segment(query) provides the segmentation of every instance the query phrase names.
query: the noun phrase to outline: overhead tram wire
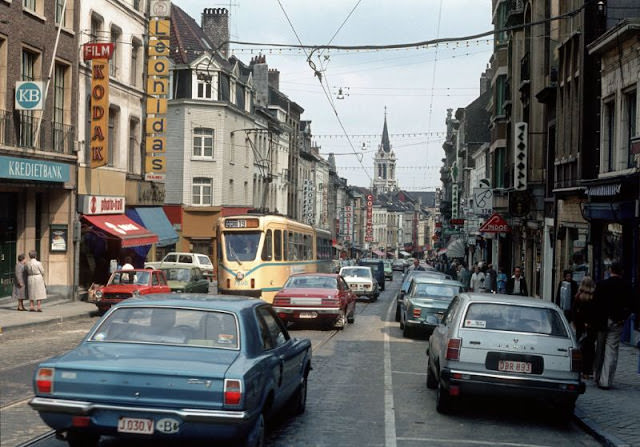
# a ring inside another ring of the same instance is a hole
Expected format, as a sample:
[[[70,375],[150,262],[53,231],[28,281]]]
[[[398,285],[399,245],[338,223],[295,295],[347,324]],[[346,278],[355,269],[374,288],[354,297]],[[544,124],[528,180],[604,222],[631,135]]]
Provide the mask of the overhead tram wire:
[[[433,109],[435,82],[438,60],[438,50],[440,46],[436,45],[435,52],[432,74],[432,82],[430,96],[430,100],[428,114],[427,129],[430,130],[432,122]],[[440,27],[441,23],[442,11],[443,0],[440,0],[438,18],[437,26],[436,31],[436,36],[439,37],[440,35]]]
[[[346,137],[352,149],[364,172],[372,183],[373,179],[367,171],[362,161],[363,156],[357,153],[342,121],[340,118],[334,103],[327,89],[323,83],[323,75],[317,69],[311,58],[313,51],[311,53],[307,53],[307,48],[303,45],[299,36],[295,29],[295,28],[282,4],[281,0],[277,0],[280,7],[294,34],[300,45],[300,47],[304,49],[305,54],[307,57],[307,62],[314,71],[314,74],[318,79],[323,90],[340,126]]]

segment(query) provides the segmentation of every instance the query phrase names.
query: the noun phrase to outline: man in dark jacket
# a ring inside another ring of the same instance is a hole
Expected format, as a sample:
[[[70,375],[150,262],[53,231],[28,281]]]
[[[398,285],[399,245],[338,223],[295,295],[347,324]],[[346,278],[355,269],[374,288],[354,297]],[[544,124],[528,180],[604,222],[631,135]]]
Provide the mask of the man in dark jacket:
[[[521,267],[515,267],[513,276],[508,279],[506,287],[506,293],[510,295],[515,295],[528,296],[528,291],[525,279],[521,274]]]
[[[595,363],[595,381],[600,388],[607,389],[611,386],[616,368],[620,341],[624,323],[631,313],[632,297],[633,293],[631,284],[623,278],[623,268],[621,263],[615,262],[610,265],[610,277],[597,283],[594,296],[594,302],[597,318],[594,324],[598,332]]]
[[[578,289],[578,284],[573,278],[572,271],[567,269],[563,273],[563,279],[559,282],[555,298],[555,303],[563,310],[565,315],[570,322],[572,319],[572,306],[575,295],[576,296]]]

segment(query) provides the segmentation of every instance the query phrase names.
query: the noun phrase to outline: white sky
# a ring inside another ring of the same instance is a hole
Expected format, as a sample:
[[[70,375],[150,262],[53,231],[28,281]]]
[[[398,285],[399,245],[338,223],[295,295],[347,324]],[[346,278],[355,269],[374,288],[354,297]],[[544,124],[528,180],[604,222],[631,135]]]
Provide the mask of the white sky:
[[[439,170],[442,164],[446,109],[464,107],[479,96],[479,78],[489,62],[493,47],[492,38],[488,36],[477,40],[420,48],[377,51],[323,51],[320,59],[314,55],[311,60],[323,70],[324,84],[336,111],[332,107],[302,50],[270,49],[232,44],[235,55],[248,64],[251,57],[263,51],[269,67],[280,70],[280,90],[305,109],[301,119],[312,121],[311,129],[323,155],[335,152],[339,176],[346,177],[351,185],[370,186],[374,153],[379,146],[386,105],[391,144],[397,158],[397,175],[401,189],[432,189],[440,185]],[[287,20],[287,15],[303,44],[326,45],[344,23],[331,43],[339,45],[382,45],[419,42],[437,38],[467,36],[491,30],[491,0],[237,0],[212,2],[207,0],[172,0],[199,23],[204,8],[223,7],[229,8],[231,39],[239,41],[297,44],[298,40]],[[364,171],[353,151],[361,154]],[[345,99],[336,99],[341,87]],[[350,138],[351,146],[342,129],[341,122]]]

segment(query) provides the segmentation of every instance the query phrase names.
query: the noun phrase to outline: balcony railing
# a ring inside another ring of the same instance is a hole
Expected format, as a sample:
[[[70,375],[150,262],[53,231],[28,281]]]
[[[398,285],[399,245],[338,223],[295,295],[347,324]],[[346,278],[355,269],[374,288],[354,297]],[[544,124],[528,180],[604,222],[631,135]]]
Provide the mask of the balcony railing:
[[[53,152],[63,154],[72,154],[74,150],[74,138],[75,130],[74,126],[64,124],[48,120],[42,120],[38,138],[36,135],[38,123],[38,119],[34,117],[32,112],[12,112],[0,110],[0,145],[36,149],[47,152]]]

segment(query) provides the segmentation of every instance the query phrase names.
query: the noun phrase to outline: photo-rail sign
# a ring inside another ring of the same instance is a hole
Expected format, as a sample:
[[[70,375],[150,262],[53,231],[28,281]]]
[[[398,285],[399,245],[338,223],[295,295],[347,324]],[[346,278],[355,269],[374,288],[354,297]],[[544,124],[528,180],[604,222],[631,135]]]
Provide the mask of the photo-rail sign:
[[[478,231],[486,233],[493,233],[510,232],[511,230],[509,226],[503,217],[499,213],[494,213],[487,219],[483,225],[481,225]]]

